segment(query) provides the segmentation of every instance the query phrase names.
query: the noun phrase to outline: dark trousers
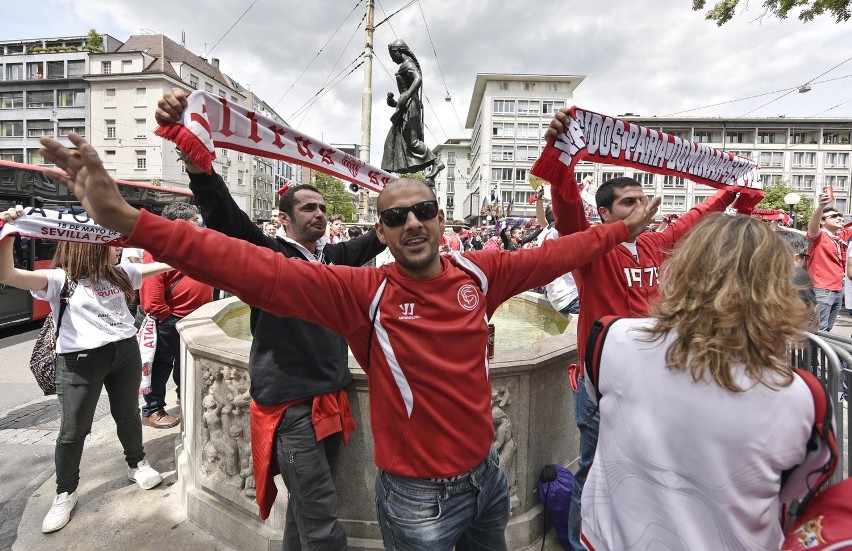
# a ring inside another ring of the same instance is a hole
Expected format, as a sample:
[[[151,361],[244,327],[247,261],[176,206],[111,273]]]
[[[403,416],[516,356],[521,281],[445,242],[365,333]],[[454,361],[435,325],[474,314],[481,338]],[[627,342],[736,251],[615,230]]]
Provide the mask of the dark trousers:
[[[56,442],[55,455],[57,494],[76,491],[79,481],[79,468],[86,436],[90,433],[96,407],[102,388],[106,388],[109,399],[111,414],[116,424],[118,437],[122,445],[128,466],[135,467],[144,457],[141,421],[139,417],[138,394],[141,377],[141,360],[138,346],[135,336],[127,339],[105,345],[95,349],[58,355],[56,376],[57,392],[60,408],[61,422],[59,435]]]
[[[282,549],[286,551],[344,551],[348,549],[346,535],[338,519],[338,499],[330,468],[335,462],[343,437],[339,432],[318,442],[311,418],[312,404],[311,400],[288,407],[276,433],[275,452],[283,480],[289,492]]]
[[[152,391],[144,395],[145,405],[142,409],[142,415],[146,417],[157,411],[166,407],[166,387],[170,375],[172,374],[179,393],[180,385],[180,360],[179,351],[180,337],[175,325],[180,319],[174,316],[169,316],[166,320],[157,324],[157,345],[151,369],[151,383]]]

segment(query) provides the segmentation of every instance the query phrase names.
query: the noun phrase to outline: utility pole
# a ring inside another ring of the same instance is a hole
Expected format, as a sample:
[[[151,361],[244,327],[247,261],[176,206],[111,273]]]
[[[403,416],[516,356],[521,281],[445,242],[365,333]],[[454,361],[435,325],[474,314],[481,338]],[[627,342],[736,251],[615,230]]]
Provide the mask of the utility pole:
[[[374,0],[367,0],[367,14],[365,28],[365,41],[364,82],[362,96],[362,112],[360,150],[359,158],[366,163],[370,162],[371,123],[372,101],[372,66],[374,53],[373,48],[374,18]],[[361,188],[359,195],[361,216],[366,222],[369,212],[369,192]]]

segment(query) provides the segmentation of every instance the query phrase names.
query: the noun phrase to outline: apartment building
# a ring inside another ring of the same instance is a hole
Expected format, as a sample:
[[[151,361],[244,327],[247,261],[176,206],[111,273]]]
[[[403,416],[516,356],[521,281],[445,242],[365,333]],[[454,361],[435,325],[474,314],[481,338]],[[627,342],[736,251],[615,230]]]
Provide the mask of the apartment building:
[[[465,200],[455,202],[461,209],[454,214],[472,224],[489,222],[482,208],[483,199],[493,195],[499,199],[503,216],[510,211],[512,216],[535,217],[535,206],[527,203],[534,192],[528,182],[529,170],[544,146],[543,135],[555,111],[573,103],[573,92],[584,80],[584,76],[572,75],[477,74],[465,126],[472,129],[470,144],[470,169]],[[463,193],[456,180],[455,194]]]
[[[470,147],[471,140],[464,138],[454,138],[436,146],[433,150],[438,158],[438,162],[444,163],[446,167],[436,178],[435,192],[440,206],[445,212],[446,220],[463,219],[463,206],[471,192],[470,183],[471,162]]]

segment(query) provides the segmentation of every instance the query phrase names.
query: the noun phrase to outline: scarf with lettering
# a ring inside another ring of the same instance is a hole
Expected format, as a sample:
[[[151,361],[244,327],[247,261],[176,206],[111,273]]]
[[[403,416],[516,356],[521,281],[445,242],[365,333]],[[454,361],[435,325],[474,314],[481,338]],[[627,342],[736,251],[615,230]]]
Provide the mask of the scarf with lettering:
[[[647,172],[684,178],[716,188],[734,191],[741,193],[732,207],[744,213],[750,212],[763,197],[758,164],[753,160],[642,126],[631,122],[596,113],[575,106],[570,108],[564,131],[548,142],[541,156],[532,167],[531,173],[550,182],[553,188],[567,202],[579,202],[580,197],[574,171],[577,161],[587,161],[636,168]]]
[[[23,237],[44,239],[58,241],[67,241],[120,246],[121,234],[98,226],[85,212],[79,213],[70,213],[34,207],[25,207],[23,213],[12,223],[4,223],[0,220],[0,241],[11,235],[17,234]]]
[[[216,148],[232,149],[253,155],[282,160],[311,168],[356,184],[376,192],[395,179],[392,175],[361,160],[268,117],[205,91],[193,91],[187,98],[188,106],[183,110],[180,123],[161,125],[155,130],[157,135],[172,141],[202,169],[209,174],[212,170],[212,162],[216,157]]]

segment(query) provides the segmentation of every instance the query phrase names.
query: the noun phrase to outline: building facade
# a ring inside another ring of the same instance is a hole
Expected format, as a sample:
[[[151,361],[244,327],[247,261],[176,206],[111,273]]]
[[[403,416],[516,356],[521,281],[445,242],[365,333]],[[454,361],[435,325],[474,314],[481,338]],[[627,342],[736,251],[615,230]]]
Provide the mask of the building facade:
[[[465,138],[460,139],[455,138],[438,145],[433,150],[438,158],[438,162],[444,163],[446,168],[437,175],[435,183],[435,190],[439,205],[445,212],[447,221],[464,218],[463,213],[463,207],[471,192],[470,179],[471,167],[470,140]]]

